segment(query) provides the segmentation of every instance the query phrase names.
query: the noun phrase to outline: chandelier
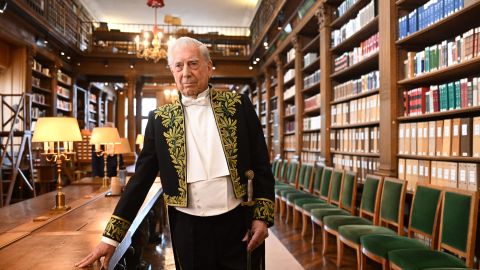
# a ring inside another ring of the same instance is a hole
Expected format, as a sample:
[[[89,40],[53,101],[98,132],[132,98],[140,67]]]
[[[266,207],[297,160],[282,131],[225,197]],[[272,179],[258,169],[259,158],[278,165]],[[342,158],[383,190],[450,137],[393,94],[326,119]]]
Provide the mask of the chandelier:
[[[167,50],[168,46],[175,40],[172,36],[169,36],[167,43],[162,41],[164,34],[159,28],[157,24],[157,8],[165,7],[164,6],[163,0],[148,0],[147,3],[148,6],[154,8],[154,24],[152,32],[144,31],[142,35],[142,41],[139,34],[135,37],[136,53],[137,58],[143,58],[148,61],[148,60],[152,60],[156,63],[162,59],[167,59]]]

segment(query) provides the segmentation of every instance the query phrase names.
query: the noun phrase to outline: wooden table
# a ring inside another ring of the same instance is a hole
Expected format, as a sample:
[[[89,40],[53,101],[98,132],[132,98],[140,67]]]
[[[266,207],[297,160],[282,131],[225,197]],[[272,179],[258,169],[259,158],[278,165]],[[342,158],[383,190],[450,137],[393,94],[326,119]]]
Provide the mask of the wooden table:
[[[3,247],[0,246],[0,270],[7,269],[75,269],[74,264],[79,261],[91,251],[99,242],[103,231],[120,197],[104,197],[104,191],[94,191],[88,186],[68,186],[65,191],[72,200],[75,189],[77,194],[88,193],[88,188],[92,192],[88,199],[84,197],[70,203],[73,209],[61,215],[39,223],[31,221],[31,217],[27,217],[29,221],[20,225],[16,225],[26,219],[19,217],[7,227],[16,226],[0,234],[0,244],[3,240]],[[117,250],[114,256],[120,258],[123,254],[120,247],[127,244],[131,236],[162,192],[160,182],[156,181],[152,186],[137,216],[128,232],[127,236]],[[96,263],[91,269],[100,269],[100,264]],[[50,200],[54,199],[51,193],[46,194]],[[10,237],[13,243],[7,244]],[[10,210],[2,210],[12,214]],[[49,209],[52,203],[47,203]],[[98,189],[98,185],[93,187]]]

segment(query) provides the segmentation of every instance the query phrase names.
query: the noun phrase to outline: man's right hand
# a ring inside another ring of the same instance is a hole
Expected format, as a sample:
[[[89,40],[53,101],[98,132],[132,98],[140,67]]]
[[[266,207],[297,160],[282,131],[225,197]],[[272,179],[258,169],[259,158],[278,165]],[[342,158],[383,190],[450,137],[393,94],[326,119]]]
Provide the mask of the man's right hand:
[[[108,265],[111,258],[116,248],[116,247],[113,246],[109,244],[102,242],[100,242],[90,254],[89,254],[79,262],[78,262],[74,265],[81,268],[86,267],[90,265],[101,258],[101,257],[105,257],[104,262],[103,260],[102,266],[106,269],[108,269]]]

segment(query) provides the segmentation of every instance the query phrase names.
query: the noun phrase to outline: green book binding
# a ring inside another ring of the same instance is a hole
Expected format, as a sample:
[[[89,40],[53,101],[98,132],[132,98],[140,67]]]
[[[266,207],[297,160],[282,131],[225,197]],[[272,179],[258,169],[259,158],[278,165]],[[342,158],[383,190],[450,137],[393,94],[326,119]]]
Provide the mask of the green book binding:
[[[426,47],[424,51],[425,55],[424,72],[429,72],[430,70],[430,48],[428,47]]]
[[[454,109],[461,108],[461,86],[460,81],[455,81],[454,84],[455,90],[454,96],[455,94],[455,104],[453,108]]]
[[[447,87],[447,84],[443,84],[439,86],[439,93],[440,107],[440,111],[446,111],[448,107]]]

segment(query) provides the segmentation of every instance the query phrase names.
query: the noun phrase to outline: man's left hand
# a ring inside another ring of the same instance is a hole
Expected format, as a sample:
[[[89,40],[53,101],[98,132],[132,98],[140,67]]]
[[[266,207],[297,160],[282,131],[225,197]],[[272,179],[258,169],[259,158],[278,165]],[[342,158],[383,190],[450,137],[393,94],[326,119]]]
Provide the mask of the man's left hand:
[[[247,251],[250,252],[257,248],[260,244],[261,245],[268,236],[268,228],[266,223],[260,220],[253,220],[251,230],[252,236],[247,246]],[[248,232],[242,240],[243,241],[247,241],[248,239]]]

